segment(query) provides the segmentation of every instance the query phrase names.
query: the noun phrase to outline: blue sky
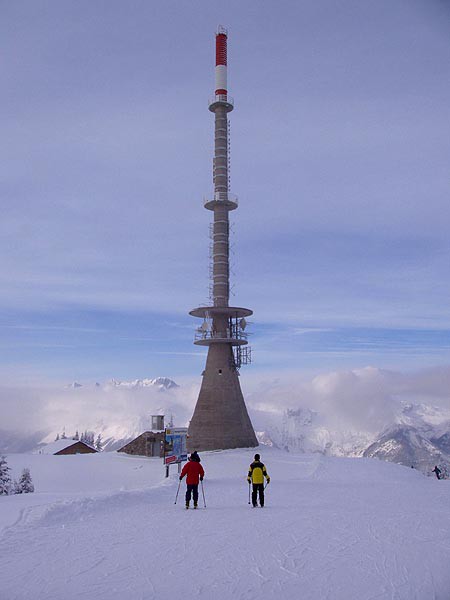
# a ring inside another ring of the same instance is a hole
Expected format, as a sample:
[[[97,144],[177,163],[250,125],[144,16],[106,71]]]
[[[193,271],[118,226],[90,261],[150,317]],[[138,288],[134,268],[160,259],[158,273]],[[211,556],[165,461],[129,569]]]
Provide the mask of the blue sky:
[[[450,249],[449,232],[450,80],[448,76],[450,4],[437,0],[322,1],[176,2],[57,1],[2,3],[0,29],[2,94],[0,266],[0,375],[12,381],[51,380],[60,381],[167,376],[175,379],[200,377],[205,352],[192,344],[196,321],[186,313],[208,299],[208,213],[201,202],[212,190],[213,117],[206,107],[214,82],[214,32],[219,22],[229,28],[229,88],[237,106],[231,116],[231,183],[241,203],[233,217],[233,303],[253,309],[252,338],[254,365],[242,375],[256,378],[283,371],[316,371],[370,366],[409,369],[450,364]]]

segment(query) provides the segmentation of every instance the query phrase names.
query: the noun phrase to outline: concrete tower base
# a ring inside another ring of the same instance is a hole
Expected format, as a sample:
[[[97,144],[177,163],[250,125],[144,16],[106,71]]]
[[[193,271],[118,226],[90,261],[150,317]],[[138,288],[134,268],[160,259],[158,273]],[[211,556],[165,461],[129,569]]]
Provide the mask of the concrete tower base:
[[[258,443],[246,407],[240,385],[237,371],[232,366],[232,347],[228,344],[212,344],[209,348],[206,366],[203,377],[201,388],[195,409],[188,431],[187,447],[190,452],[196,450],[200,451],[249,447],[256,447]]]

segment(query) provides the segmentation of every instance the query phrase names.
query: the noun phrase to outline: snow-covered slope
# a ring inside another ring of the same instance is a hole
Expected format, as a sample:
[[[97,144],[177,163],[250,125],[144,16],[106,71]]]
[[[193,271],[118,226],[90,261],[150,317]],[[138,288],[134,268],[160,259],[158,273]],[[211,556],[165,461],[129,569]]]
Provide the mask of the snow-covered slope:
[[[161,461],[107,453],[81,456],[10,455],[7,459],[15,474],[28,465],[37,490],[34,494],[0,498],[0,598],[7,600],[74,600],[81,597],[103,600],[145,599],[264,600],[299,598],[303,600],[390,600],[447,600],[450,596],[450,547],[447,540],[450,527],[450,482],[423,477],[417,471],[370,459],[338,459],[316,454],[295,456],[279,450],[261,447],[260,451],[272,480],[266,491],[266,508],[249,507],[246,471],[255,451],[239,450],[201,454],[206,473],[204,488],[207,507],[193,512],[183,508],[184,482],[175,505],[178,480],[175,468],[169,479],[164,479]]]

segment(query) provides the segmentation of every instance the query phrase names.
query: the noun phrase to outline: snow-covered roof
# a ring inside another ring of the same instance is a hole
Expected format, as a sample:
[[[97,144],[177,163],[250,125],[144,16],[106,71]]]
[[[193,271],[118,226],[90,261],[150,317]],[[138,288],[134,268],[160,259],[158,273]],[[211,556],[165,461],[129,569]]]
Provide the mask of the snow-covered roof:
[[[79,442],[79,440],[67,439],[62,439],[49,443],[37,449],[35,453],[42,454],[54,454],[71,446]]]

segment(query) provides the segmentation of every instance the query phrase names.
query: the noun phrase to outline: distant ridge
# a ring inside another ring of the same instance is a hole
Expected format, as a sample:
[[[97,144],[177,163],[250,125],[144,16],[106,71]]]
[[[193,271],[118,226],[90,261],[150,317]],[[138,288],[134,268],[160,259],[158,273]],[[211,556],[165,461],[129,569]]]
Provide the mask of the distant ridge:
[[[364,451],[363,456],[373,458],[380,458],[379,459],[416,468],[423,471],[431,471],[435,464],[444,462],[448,464],[450,461],[450,457],[435,443],[434,443],[416,428],[408,425],[400,424],[386,430],[379,438]]]
[[[112,379],[103,384],[97,382],[92,385],[83,385],[76,381],[65,386],[68,389],[73,389],[94,387],[98,388],[121,387],[129,389],[132,388],[141,388],[150,387],[157,388],[162,391],[178,388],[179,386],[176,382],[166,377],[159,377],[152,379],[148,378],[131,380],[132,381]]]

